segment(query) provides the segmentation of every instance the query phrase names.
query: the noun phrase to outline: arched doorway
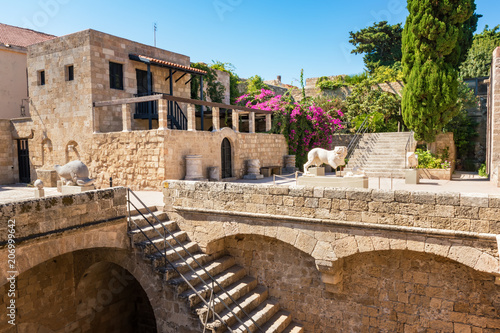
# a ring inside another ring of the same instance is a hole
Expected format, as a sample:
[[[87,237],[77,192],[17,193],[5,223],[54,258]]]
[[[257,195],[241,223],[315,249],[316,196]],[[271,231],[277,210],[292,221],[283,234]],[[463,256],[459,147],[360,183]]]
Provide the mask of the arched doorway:
[[[221,149],[221,164],[222,178],[228,178],[232,177],[232,154],[230,141],[226,138],[224,138],[222,142]]]

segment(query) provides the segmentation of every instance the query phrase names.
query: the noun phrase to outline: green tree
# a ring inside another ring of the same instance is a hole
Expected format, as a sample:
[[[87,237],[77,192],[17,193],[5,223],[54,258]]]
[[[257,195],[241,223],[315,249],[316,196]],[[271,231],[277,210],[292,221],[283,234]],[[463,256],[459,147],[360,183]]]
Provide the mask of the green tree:
[[[349,32],[351,39],[348,41],[355,46],[355,49],[351,51],[351,53],[358,54],[364,53],[364,62],[366,67],[371,74],[378,66],[386,66],[391,67],[395,62],[400,61],[402,56],[401,47],[401,36],[403,29],[400,23],[393,25],[389,25],[387,21],[382,21],[356,32]]]
[[[401,106],[401,98],[397,95],[374,88],[370,82],[366,81],[355,86],[354,87],[351,94],[347,97],[345,110],[348,121],[352,122],[358,126],[370,114],[370,129],[374,132],[380,132],[393,131],[397,130],[397,122],[401,120],[399,114],[399,110]]]
[[[238,87],[239,82],[240,84],[240,79],[238,75],[236,74],[234,65],[230,63],[223,63],[219,61],[213,61],[213,63],[210,67],[214,69],[229,73],[230,83],[229,81],[230,93],[230,104],[235,104],[235,100],[240,96],[240,93]]]
[[[402,41],[403,55],[402,61],[405,87],[403,91],[402,111],[405,124],[410,128],[414,130],[416,139],[433,143],[436,135],[459,111],[458,94],[458,68],[471,44],[473,32],[477,23],[478,15],[473,15],[476,7],[473,0],[450,0],[446,1],[426,0],[408,0],[409,15],[404,28]]]
[[[247,88],[246,90],[247,94],[254,95],[260,93],[261,89],[269,89],[269,87],[264,83],[263,79],[258,74],[247,79]]]
[[[464,78],[471,78],[489,76],[493,52],[496,47],[500,46],[500,25],[498,25],[489,31],[487,25],[481,33],[474,35],[472,45],[467,54],[466,60],[462,64],[460,68],[460,76]]]
[[[217,81],[217,74],[215,70],[204,63],[192,63],[191,66],[192,67],[206,71],[207,73],[204,77],[204,83],[206,86],[206,91],[208,96],[212,102],[222,103],[225,91],[225,88],[221,82]],[[191,99],[200,99],[200,77],[196,75],[191,79]],[[205,101],[207,96],[204,96]]]

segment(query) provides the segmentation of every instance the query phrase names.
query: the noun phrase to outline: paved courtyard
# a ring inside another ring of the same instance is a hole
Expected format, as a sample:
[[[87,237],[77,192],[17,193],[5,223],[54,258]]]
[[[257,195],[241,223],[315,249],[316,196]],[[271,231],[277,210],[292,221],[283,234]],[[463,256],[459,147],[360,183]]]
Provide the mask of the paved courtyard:
[[[487,179],[477,176],[477,174],[464,172],[455,172],[451,181],[441,180],[421,180],[419,185],[415,185],[405,184],[405,179],[399,179],[381,178],[375,177],[369,178],[369,188],[376,189],[387,189],[417,191],[440,192],[476,193],[491,194],[500,194],[500,189]],[[11,185],[0,185],[0,204],[21,200],[34,199],[34,187],[29,187],[25,184],[15,184]],[[161,191],[134,191],[146,205],[163,206],[163,197]],[[264,184],[273,184],[273,177],[267,177],[260,180],[247,180],[241,179],[234,182],[241,183]],[[294,176],[287,176],[285,177],[276,177],[276,185],[295,185],[295,180]],[[60,195],[55,187],[45,187],[45,196],[55,196]]]

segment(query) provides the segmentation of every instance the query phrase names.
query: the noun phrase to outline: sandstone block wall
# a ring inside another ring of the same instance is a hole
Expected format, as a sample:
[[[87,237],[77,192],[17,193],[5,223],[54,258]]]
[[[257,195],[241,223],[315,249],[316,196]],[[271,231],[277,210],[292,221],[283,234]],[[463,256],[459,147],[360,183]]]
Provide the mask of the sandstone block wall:
[[[390,225],[483,233],[500,234],[500,195],[482,194],[438,193],[417,191],[360,189],[344,188],[325,188],[321,187],[257,185],[229,183],[209,183],[174,181],[168,181],[170,187],[164,190],[166,207],[176,206],[211,209],[232,212],[258,213],[306,218],[314,218]]]
[[[6,230],[7,221],[14,219],[16,222],[16,238],[21,239],[40,234],[48,233],[58,230],[82,226],[90,222],[110,219],[126,215],[126,188],[114,188],[104,190],[92,191],[71,195],[48,197],[37,199],[14,202],[0,205],[1,230]],[[5,232],[0,235],[0,246],[5,245],[8,234]]]
[[[223,138],[228,138],[231,144],[232,152],[233,177],[240,178],[246,173],[246,160],[253,159],[260,159],[262,166],[283,166],[283,156],[287,154],[288,150],[286,142],[283,136],[258,133],[237,133],[227,127],[218,132],[184,131],[169,130],[161,131],[155,130],[124,133],[109,133],[97,134],[93,136],[92,150],[88,157],[92,177],[96,178],[99,187],[107,187],[109,183],[109,177],[113,177],[113,185],[130,186],[134,189],[143,189],[158,190],[165,179],[183,179],[185,175],[185,155],[202,155],[202,172],[204,177],[208,179],[208,167],[218,166],[221,173],[221,146]]]
[[[250,276],[257,278],[260,283],[269,287],[270,295],[278,299],[282,307],[291,312],[295,320],[303,324],[306,332],[422,332],[494,332],[500,329],[500,320],[498,316],[498,287],[493,282],[491,277],[449,260],[428,254],[397,250],[357,254],[345,260],[342,265],[343,275],[343,288],[330,292],[326,291],[313,259],[305,253],[292,246],[275,239],[254,235],[230,236],[224,240],[225,250],[235,258],[238,264],[245,268]]]

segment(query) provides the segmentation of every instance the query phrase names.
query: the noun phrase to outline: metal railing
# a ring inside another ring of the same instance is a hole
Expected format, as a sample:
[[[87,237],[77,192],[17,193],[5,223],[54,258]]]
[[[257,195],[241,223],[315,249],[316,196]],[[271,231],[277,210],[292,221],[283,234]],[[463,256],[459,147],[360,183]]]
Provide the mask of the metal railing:
[[[220,292],[228,297],[234,305],[240,309],[243,315],[251,320],[251,321],[260,332],[263,332],[262,328],[252,318],[219,283],[206,269],[159,219],[151,211],[140,199],[133,191],[127,188],[128,213],[129,219],[128,227],[131,232],[132,222],[135,226],[147,240],[148,244],[156,250],[164,260],[165,267],[170,266],[184,281],[206,306],[208,310],[207,315],[207,319],[210,315],[210,312],[217,317],[220,322],[231,332],[234,332],[229,326],[215,310],[213,302],[214,295],[220,303],[224,306],[245,329],[247,332],[251,333],[250,329],[242,320],[224,301],[221,297]],[[207,302],[204,296],[199,293],[198,291],[167,257],[167,245],[182,260],[191,271],[211,294],[211,299]],[[131,205],[158,235],[163,238],[164,249],[160,250],[156,245],[151,238],[149,238],[141,226],[131,219]],[[167,235],[171,237],[194,262],[207,275],[210,282],[207,282],[176,249],[167,239]],[[156,224],[162,225],[163,235],[157,228],[140,210],[130,199],[131,194],[156,221]],[[219,290],[219,295],[214,292],[215,285]]]
[[[158,114],[158,102],[159,101],[156,100],[152,101],[142,102],[136,103],[135,110],[135,114],[142,115],[154,114]],[[150,93],[152,94],[144,93],[140,93],[132,95],[135,97],[140,97],[154,95],[159,95],[163,93],[155,92]]]
[[[416,147],[416,142],[414,139],[414,133],[415,132],[411,131],[405,149],[405,157],[404,155],[405,161],[405,169],[409,168],[408,167],[408,152],[414,152]]]
[[[182,109],[178,103],[174,101],[170,101],[167,103],[168,107],[167,117],[171,122],[171,129],[175,129],[182,130],[187,130],[187,126],[188,122],[187,118]]]
[[[367,122],[369,116],[366,116],[364,120],[361,125],[356,132],[354,136],[351,140],[347,148],[347,151],[346,160],[349,160],[352,154],[358,146],[361,139],[368,129]]]
[[[296,171],[296,172],[289,174],[283,175],[279,175],[273,174],[273,185],[276,185],[276,178],[282,178],[287,180],[291,180],[292,179],[288,177],[290,176],[294,176],[295,184],[297,184],[298,173],[302,174],[304,173],[300,171]]]

